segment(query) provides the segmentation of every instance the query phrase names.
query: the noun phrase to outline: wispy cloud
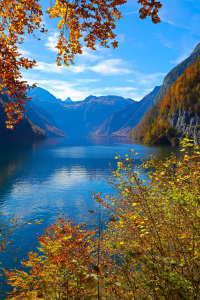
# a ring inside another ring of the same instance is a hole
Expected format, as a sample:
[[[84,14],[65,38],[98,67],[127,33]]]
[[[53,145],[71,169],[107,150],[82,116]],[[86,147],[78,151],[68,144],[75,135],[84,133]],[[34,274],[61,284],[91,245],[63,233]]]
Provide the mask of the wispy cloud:
[[[47,90],[58,98],[64,100],[68,97],[72,97],[70,98],[75,101],[84,99],[89,95],[89,91],[88,89],[84,90],[83,88],[77,87],[77,83],[70,83],[65,81],[59,80],[55,80],[39,79],[41,80],[37,80],[37,86],[39,86]],[[32,84],[36,81],[28,77],[23,76],[26,81],[31,85]]]
[[[93,66],[85,65],[78,65],[68,66],[68,67],[64,65],[60,66],[57,66],[56,63],[37,62],[37,67],[36,65],[35,69],[42,72],[51,73],[63,74],[63,73],[71,71],[73,73],[82,73],[87,71],[91,71],[102,75],[116,75],[129,74],[133,71],[125,67],[126,63],[124,60],[120,59],[110,59],[108,60],[104,60],[100,62]]]
[[[191,51],[185,50],[177,57],[178,58],[174,60],[170,60],[170,63],[175,64],[179,64],[180,63],[188,57],[191,53]]]
[[[149,86],[151,86],[155,84],[167,74],[164,73],[156,73],[152,74],[144,74],[142,75],[141,73],[138,79],[138,83],[142,85]]]
[[[165,47],[170,49],[174,49],[175,47],[174,43],[166,38],[167,37],[164,37],[162,33],[160,33],[156,35],[158,38],[161,44]]]
[[[192,38],[190,37],[192,36],[184,35],[181,40],[178,44],[177,49],[178,54],[176,59],[174,59],[170,60],[170,63],[177,64],[181,62],[187,58],[192,52],[197,44],[197,40]]]
[[[146,84],[145,83],[145,88],[141,88],[135,87],[136,78],[132,80],[129,80],[129,84],[131,81],[131,85],[123,85],[123,84],[116,86],[107,86],[101,87],[95,86],[97,87],[92,87],[86,82],[94,82],[98,80],[94,79],[90,79],[76,80],[69,82],[62,80],[50,80],[47,78],[37,80],[34,78],[26,77],[26,74],[23,74],[23,79],[27,81],[30,85],[37,82],[37,85],[47,90],[58,98],[65,100],[68,96],[74,101],[83,100],[89,95],[99,96],[112,95],[116,95],[121,96],[125,98],[131,98],[137,101],[141,100],[144,96],[152,90],[154,86],[152,87]],[[153,79],[154,81],[158,74],[148,74],[145,78],[149,80]],[[144,73],[143,75],[143,81],[144,79]],[[146,87],[149,86],[149,88]]]
[[[102,59],[104,57],[101,55],[99,55],[99,51],[97,50],[92,50],[84,46],[82,49],[83,53],[82,51],[82,54],[78,55],[78,58],[81,59],[93,62],[94,61]]]
[[[91,79],[83,78],[81,79],[76,79],[76,82],[79,84],[84,84],[84,85],[88,83],[97,82],[102,81],[99,79]]]
[[[145,88],[154,86],[155,85],[161,84],[161,83],[163,79],[166,74],[164,73],[156,73],[148,74],[142,73],[135,71],[134,72],[134,78],[127,81],[130,82],[136,83],[138,84],[145,87]]]
[[[19,54],[20,52],[23,56],[30,57],[31,55],[31,53],[29,51],[21,49],[19,46],[18,48]]]
[[[121,92],[122,94],[125,93],[132,91],[137,91],[137,88],[131,86],[119,87],[111,86],[113,87],[107,87],[103,90],[106,91],[108,91],[113,93],[114,92]]]
[[[58,49],[56,47],[55,49],[58,39],[59,33],[55,32],[57,33],[54,33],[51,35],[47,37],[47,42],[45,44],[46,47],[50,50],[54,52],[58,53]]]
[[[130,74],[131,72],[131,70],[125,67],[125,62],[121,59],[108,59],[110,60],[105,60],[98,63],[96,66],[90,67],[88,68],[94,72],[105,75],[117,75]]]
[[[79,55],[78,53],[77,57],[79,58],[90,61],[94,61],[104,58],[98,53],[100,49],[96,50],[92,50],[85,46],[83,46],[82,50],[82,54]],[[59,33],[56,32],[47,37],[47,41],[46,41],[45,45],[50,51],[58,53],[58,49],[56,47],[58,40]]]
[[[55,63],[50,63],[42,62],[38,61],[36,66],[35,69],[39,71],[47,73],[51,73],[62,74],[67,73],[70,71],[73,73],[81,73],[85,72],[85,71],[88,67],[84,65],[80,65],[66,66],[65,65],[57,66],[57,64]]]
[[[129,12],[123,13],[123,15],[127,15],[136,14],[139,12],[137,11],[133,11]]]
[[[125,39],[125,34],[118,34],[116,38],[116,39],[120,44],[123,43],[124,43]]]
[[[180,1],[168,0],[163,6],[159,14],[161,21],[169,24],[175,27],[186,29],[192,34],[200,35],[199,27],[200,21],[200,11],[199,0],[190,1],[182,0]],[[188,6],[186,2],[190,2],[190,6]]]
[[[57,66],[57,64],[55,63],[38,62],[37,62],[37,64],[35,68],[37,70],[43,72],[50,73],[54,73],[61,74],[66,71],[66,67],[62,65],[63,66]]]

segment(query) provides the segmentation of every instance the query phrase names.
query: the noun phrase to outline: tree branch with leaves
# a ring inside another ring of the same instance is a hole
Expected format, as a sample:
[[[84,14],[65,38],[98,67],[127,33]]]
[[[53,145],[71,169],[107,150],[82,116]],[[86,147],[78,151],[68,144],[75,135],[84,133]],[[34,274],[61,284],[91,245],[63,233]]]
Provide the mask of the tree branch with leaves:
[[[18,50],[19,45],[23,43],[24,39],[24,35],[31,35],[35,36],[35,31],[46,32],[42,21],[43,14],[41,5],[39,4],[40,0],[2,0],[0,3],[0,94],[7,93],[8,97],[8,101],[5,105],[5,110],[7,113],[8,121],[6,121],[8,128],[12,129],[14,124],[19,122],[25,110],[26,101],[31,99],[26,95],[26,91],[35,87],[35,85],[29,86],[27,82],[22,79],[21,69],[28,69],[36,67],[36,61],[25,57]],[[57,61],[57,65],[60,66],[62,62],[67,66],[74,63],[74,55],[82,53],[82,39],[88,48],[95,50],[97,45],[109,48],[111,45],[115,49],[117,46],[116,35],[114,31],[116,27],[116,21],[122,17],[119,7],[127,2],[127,0],[56,0],[51,2],[47,12],[50,19],[58,18],[57,28],[59,32],[58,41],[56,47],[58,50]],[[155,24],[161,21],[158,15],[161,5],[160,1],[150,0],[137,0],[142,7],[139,11],[140,17],[143,19],[149,16]]]

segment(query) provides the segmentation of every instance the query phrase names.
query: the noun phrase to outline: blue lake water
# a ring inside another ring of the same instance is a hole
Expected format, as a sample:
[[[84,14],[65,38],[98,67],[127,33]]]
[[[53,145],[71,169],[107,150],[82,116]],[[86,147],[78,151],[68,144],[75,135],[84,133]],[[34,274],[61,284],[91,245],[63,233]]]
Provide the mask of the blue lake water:
[[[149,159],[151,154],[157,157],[164,157],[169,156],[172,151],[177,152],[177,147],[149,147],[138,144],[133,144],[125,138],[110,138],[106,137],[73,139],[62,138],[56,139],[50,139],[33,143],[25,142],[6,143],[0,144],[0,212],[5,220],[10,220],[19,216],[21,222],[26,222],[38,219],[44,219],[41,225],[29,225],[17,230],[13,236],[13,248],[20,250],[19,257],[24,258],[30,249],[35,249],[37,242],[37,234],[42,235],[45,228],[59,216],[63,214],[69,217],[75,222],[80,222],[89,216],[88,209],[92,209],[94,203],[92,199],[90,191],[101,191],[105,194],[112,191],[103,177],[111,175],[109,164],[116,169],[116,161],[114,158],[117,153],[123,156],[128,153],[129,149],[131,148],[138,152],[136,163],[138,164],[141,159]],[[19,265],[19,261],[8,254],[1,252],[0,255],[1,266],[9,269]],[[99,181],[93,180],[94,175],[103,179]],[[2,284],[2,292],[8,289],[6,285]],[[0,299],[5,299],[2,293]]]

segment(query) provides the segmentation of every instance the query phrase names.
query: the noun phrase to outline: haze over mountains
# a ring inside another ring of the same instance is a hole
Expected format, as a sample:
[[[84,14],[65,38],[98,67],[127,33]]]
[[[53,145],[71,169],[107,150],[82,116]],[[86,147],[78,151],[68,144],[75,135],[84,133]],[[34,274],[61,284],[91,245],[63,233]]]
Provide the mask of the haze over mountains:
[[[84,101],[73,102],[68,100],[60,102],[57,98],[53,99],[52,94],[49,102],[48,98],[41,88],[37,88],[34,90],[34,94],[32,102],[46,111],[54,118],[54,123],[51,118],[51,123],[56,124],[58,128],[69,136],[75,137],[75,136],[98,135],[126,135],[139,121],[145,112],[152,104],[160,88],[161,87],[156,87],[154,90],[140,101],[136,101],[117,96],[100,96],[102,97],[88,96]],[[27,116],[33,121],[31,114]],[[39,123],[37,123],[38,127]]]
[[[91,135],[95,136],[100,135],[127,136],[132,139],[136,138],[144,142],[149,142],[148,138],[144,138],[147,127],[149,132],[149,124],[156,124],[159,110],[163,100],[168,91],[173,87],[173,83],[184,73],[188,66],[194,64],[200,54],[200,44],[198,44],[190,56],[172,70],[165,76],[162,87],[157,86],[147,95],[140,101],[136,101],[132,99],[113,95],[103,96],[98,97],[90,95],[85,100],[73,102],[66,94],[66,100],[63,101],[44,89],[40,87],[35,88],[27,93],[33,99],[25,105],[27,110],[21,123],[16,125],[14,131],[7,130],[5,124],[6,116],[2,106],[5,102],[7,96],[3,95],[0,98],[0,112],[1,116],[0,129],[0,140],[5,139],[38,139],[49,137],[77,137]],[[162,143],[162,139],[157,139],[157,141]],[[197,79],[195,85],[199,84]],[[188,116],[193,117],[189,112]],[[172,119],[171,124],[175,124]],[[190,109],[192,106],[188,104]],[[176,99],[177,103],[180,100]],[[167,123],[166,115],[165,119]]]

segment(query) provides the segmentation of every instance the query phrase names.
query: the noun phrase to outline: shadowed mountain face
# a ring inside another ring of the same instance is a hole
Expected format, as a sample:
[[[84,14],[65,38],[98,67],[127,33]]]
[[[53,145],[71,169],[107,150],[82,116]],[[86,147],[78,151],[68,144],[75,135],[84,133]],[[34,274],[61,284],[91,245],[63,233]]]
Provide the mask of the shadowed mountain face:
[[[25,114],[31,121],[31,122],[43,129],[46,133],[48,137],[63,137],[67,135],[60,129],[56,123],[54,118],[54,114],[51,114],[39,105],[36,103],[41,104],[39,103],[43,101],[47,101],[50,103],[62,103],[62,100],[57,98],[49,92],[42,88],[38,87],[36,88],[31,90],[27,92],[28,97],[32,97],[32,101],[28,102],[27,101]]]
[[[42,139],[46,138],[46,134],[44,130],[43,130],[37,126],[34,125],[24,114],[22,119],[18,124],[14,125],[14,129],[12,130],[6,128],[6,124],[5,123],[7,119],[6,113],[5,112],[3,106],[6,100],[6,96],[1,94],[0,99],[0,141],[11,140],[31,140]]]
[[[40,87],[35,87],[37,88],[32,89],[29,91],[27,93],[28,96],[32,97],[33,101],[36,98],[42,100],[46,100],[47,98],[49,103],[50,102],[62,103],[62,100],[57,98],[49,92],[46,90]]]
[[[22,118],[25,119],[36,128],[41,129],[41,131],[45,132],[47,137],[63,137],[67,135],[73,137],[91,135],[115,135],[122,136],[127,134],[135,124],[137,124],[145,112],[153,103],[154,99],[158,92],[160,87],[156,87],[152,92],[145,97],[140,102],[117,96],[103,96],[99,97],[93,96],[89,96],[83,101],[74,102],[69,98],[64,101],[58,99],[47,91],[41,88],[36,88],[27,94],[32,97],[32,101],[27,102],[25,116]]]
[[[140,120],[148,108],[152,105],[153,105],[154,101],[155,98],[160,89],[159,85],[158,87],[157,85],[152,92],[145,96],[142,100],[137,102],[135,101],[121,110],[117,111],[111,116],[105,120],[101,126],[96,130],[95,135],[117,135],[122,136],[127,134]]]
[[[48,137],[63,137],[67,135],[59,129],[52,115],[50,114],[44,109],[36,104],[32,101],[26,103],[26,110],[25,114],[29,119],[31,122],[45,131]]]
[[[117,111],[124,109],[127,105],[138,102],[131,99],[124,99],[123,97],[113,96],[104,96],[100,97],[90,96],[83,101],[75,102],[66,102],[64,101],[60,103],[49,101],[47,97],[46,101],[37,98],[33,98],[33,102],[38,105],[44,109],[53,116],[54,120],[61,130],[65,132],[69,136],[79,136],[92,135],[97,133],[99,128],[105,120],[113,115]]]
[[[139,123],[129,132],[128,137],[132,139],[135,139],[143,141],[147,140],[146,133],[147,132],[150,125],[157,116],[158,114],[159,108],[163,100],[167,93],[170,89],[175,81],[185,72],[188,66],[194,64],[197,59],[200,55],[200,43],[199,43],[194,50],[190,56],[178,65],[167,74],[165,78],[162,86],[155,99],[154,104],[154,105],[149,108],[141,119]]]

